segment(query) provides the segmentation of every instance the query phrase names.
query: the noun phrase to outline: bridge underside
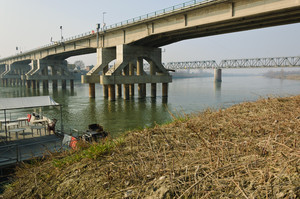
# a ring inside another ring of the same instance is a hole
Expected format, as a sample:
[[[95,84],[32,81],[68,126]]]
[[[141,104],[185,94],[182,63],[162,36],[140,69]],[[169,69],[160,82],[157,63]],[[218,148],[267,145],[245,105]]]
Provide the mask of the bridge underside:
[[[197,26],[191,27],[190,28],[186,27],[183,29],[152,35],[137,41],[133,42],[133,45],[155,47],[159,47],[177,42],[183,40],[203,37],[216,35],[229,33],[249,30],[270,27],[281,25],[291,24],[300,22],[300,6],[295,8],[286,9],[279,12],[270,12],[261,14],[253,15],[249,17],[238,17],[223,21],[222,23],[218,22]],[[189,23],[189,19],[187,17],[187,24]]]

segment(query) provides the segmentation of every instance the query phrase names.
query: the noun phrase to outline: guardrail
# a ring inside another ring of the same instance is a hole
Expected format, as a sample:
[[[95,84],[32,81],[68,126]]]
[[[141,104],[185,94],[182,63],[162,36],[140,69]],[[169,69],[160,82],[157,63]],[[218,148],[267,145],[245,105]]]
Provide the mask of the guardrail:
[[[192,1],[184,2],[184,3],[173,6],[153,12],[130,19],[117,23],[107,26],[105,26],[100,29],[100,33],[109,30],[136,23],[146,20],[150,19],[167,14],[173,13],[178,11],[199,5],[206,4],[210,2],[217,1],[215,0],[190,0]],[[54,42],[29,50],[23,52],[18,54],[17,55],[23,54],[40,49],[56,45],[60,45],[61,42],[64,42],[73,40],[89,36],[95,33],[95,30],[91,30],[91,31],[63,39],[60,41]],[[17,56],[13,55],[0,60],[1,61],[5,59],[11,58]]]

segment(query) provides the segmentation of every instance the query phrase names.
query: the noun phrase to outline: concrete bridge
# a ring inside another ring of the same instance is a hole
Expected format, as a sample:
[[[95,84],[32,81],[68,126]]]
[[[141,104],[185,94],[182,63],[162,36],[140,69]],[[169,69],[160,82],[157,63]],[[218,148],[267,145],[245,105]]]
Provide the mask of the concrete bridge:
[[[261,28],[300,22],[300,0],[205,0],[195,0],[125,21],[117,24],[93,31],[44,46],[24,53],[1,59],[0,64],[6,68],[1,75],[2,80],[13,79],[26,80],[26,85],[35,85],[37,81],[43,80],[46,88],[49,79],[53,81],[53,86],[60,76],[63,81],[73,78],[68,73],[65,66],[65,59],[74,56],[97,52],[97,65],[89,71],[87,75],[82,77],[82,82],[90,85],[90,97],[95,97],[95,84],[100,82],[104,87],[104,96],[111,100],[115,100],[115,88],[117,84],[117,95],[122,95],[121,87],[123,83],[124,98],[128,99],[130,95],[134,95],[134,85],[138,84],[139,97],[143,98],[146,94],[146,84],[151,82],[151,96],[156,97],[156,83],[163,83],[162,96],[166,98],[168,91],[168,85],[172,80],[167,69],[163,65],[161,61],[161,51],[159,47],[182,40]],[[145,73],[143,65],[144,60],[150,64],[150,74]],[[114,67],[109,67],[109,62],[116,60]],[[49,67],[53,73],[49,75]]]

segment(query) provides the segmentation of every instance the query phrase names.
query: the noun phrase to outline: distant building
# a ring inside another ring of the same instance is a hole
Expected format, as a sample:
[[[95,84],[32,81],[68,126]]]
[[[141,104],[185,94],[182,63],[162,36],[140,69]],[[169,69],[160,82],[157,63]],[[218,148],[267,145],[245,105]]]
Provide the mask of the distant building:
[[[74,70],[76,67],[76,65],[74,64],[68,64],[67,66],[69,70],[70,71],[74,71]]]
[[[95,65],[89,65],[91,66],[86,66],[86,71],[90,71],[94,66]]]

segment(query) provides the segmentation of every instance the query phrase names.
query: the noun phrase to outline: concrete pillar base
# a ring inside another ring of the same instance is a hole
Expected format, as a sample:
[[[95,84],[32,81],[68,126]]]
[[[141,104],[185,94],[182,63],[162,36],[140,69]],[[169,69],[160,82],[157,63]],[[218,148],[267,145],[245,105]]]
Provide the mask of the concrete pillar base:
[[[129,99],[129,85],[128,84],[124,84],[123,86],[124,92],[124,97],[123,97],[125,100]]]
[[[67,84],[66,86],[66,80],[62,80],[62,89],[66,89]]]
[[[156,93],[157,85],[156,83],[151,83],[151,97],[154,98],[156,97]]]
[[[57,89],[58,87],[58,81],[57,80],[53,80],[52,83],[52,89]]]
[[[43,89],[48,89],[49,88],[48,81],[49,80],[43,80]]]
[[[31,88],[31,81],[30,80],[26,80],[26,88]]]
[[[214,69],[214,81],[217,82],[222,82],[222,69]]]
[[[108,85],[103,85],[103,94],[104,98],[108,98]]]
[[[122,86],[123,85],[119,84],[117,86],[117,97],[121,97],[122,95]]]
[[[162,97],[168,97],[168,83],[162,83]]]
[[[138,84],[138,97],[141,98],[145,98],[146,96],[146,84]]]
[[[89,97],[91,98],[95,98],[95,83],[89,83]]]
[[[108,98],[110,101],[114,101],[115,99],[115,85],[108,85]]]
[[[132,98],[135,94],[135,88],[134,84],[130,84],[129,87],[129,94]]]
[[[38,80],[36,80],[36,89],[40,89],[40,81]]]
[[[36,80],[32,80],[31,83],[31,85],[32,89],[36,89]]]
[[[70,80],[70,89],[73,90],[74,90],[74,80]]]

